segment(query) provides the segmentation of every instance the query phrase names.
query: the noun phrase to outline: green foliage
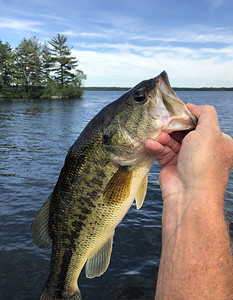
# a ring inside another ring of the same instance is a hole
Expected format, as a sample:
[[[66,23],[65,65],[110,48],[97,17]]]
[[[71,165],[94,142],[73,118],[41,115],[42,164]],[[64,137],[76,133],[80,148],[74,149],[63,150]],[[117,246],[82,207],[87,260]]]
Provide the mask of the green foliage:
[[[43,93],[40,97],[44,99],[49,99],[53,97],[53,96],[57,96],[57,97],[61,98],[61,95],[59,90],[59,86],[55,81],[51,80],[50,79],[47,83]]]
[[[15,50],[16,63],[18,75],[18,85],[25,86],[28,93],[31,86],[40,86],[42,81],[42,70],[41,53],[42,45],[35,36],[28,40],[24,39]]]
[[[79,98],[81,97],[83,93],[83,88],[82,90],[81,86],[78,86],[73,83],[71,85],[67,85],[62,87],[57,83],[53,80],[49,80],[49,81],[46,86],[43,93],[40,97],[41,98],[46,99],[50,99],[54,97],[61,98]]]
[[[57,34],[57,36],[53,38],[52,39],[49,43],[51,46],[52,56],[52,60],[54,64],[54,66],[53,70],[55,73],[55,80],[60,84],[62,88],[66,85],[72,83],[75,77],[74,73],[71,71],[74,70],[77,66],[77,62],[79,62],[75,59],[76,58],[71,56],[71,49],[66,46],[65,44],[67,40],[67,38],[63,35]]]
[[[68,86],[64,86],[61,90],[62,99],[63,98],[79,98],[81,97],[83,93],[83,89],[73,84],[72,84]]]
[[[4,44],[0,41],[0,95],[4,97],[25,97],[29,98],[33,97],[50,98],[54,96],[61,98],[77,98],[82,96],[82,81],[86,79],[86,75],[82,71],[77,69],[78,63],[77,65],[78,60],[71,56],[71,50],[65,43],[67,42],[67,38],[63,35],[58,34],[56,37],[52,38],[49,43],[50,47],[45,43],[41,43],[35,36],[29,39],[24,38],[15,50],[13,51],[8,43]]]
[[[44,83],[49,82],[49,81],[51,78],[51,71],[53,67],[54,64],[52,60],[52,55],[50,50],[47,44],[46,43],[43,45],[42,52],[42,58],[41,56],[42,62],[42,74]]]
[[[4,44],[0,41],[0,90],[4,92],[8,92],[13,81],[13,80],[14,58],[12,50],[9,44],[8,43]]]

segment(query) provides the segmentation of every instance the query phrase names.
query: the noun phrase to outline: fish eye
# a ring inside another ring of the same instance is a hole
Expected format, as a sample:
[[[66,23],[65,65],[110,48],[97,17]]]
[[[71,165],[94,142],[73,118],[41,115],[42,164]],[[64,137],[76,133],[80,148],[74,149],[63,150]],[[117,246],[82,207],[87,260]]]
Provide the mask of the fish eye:
[[[110,139],[108,135],[104,134],[103,137],[103,144],[105,145],[109,145],[110,143]]]
[[[143,102],[144,101],[146,97],[144,92],[139,90],[140,91],[135,92],[134,96],[134,100],[139,103]]]

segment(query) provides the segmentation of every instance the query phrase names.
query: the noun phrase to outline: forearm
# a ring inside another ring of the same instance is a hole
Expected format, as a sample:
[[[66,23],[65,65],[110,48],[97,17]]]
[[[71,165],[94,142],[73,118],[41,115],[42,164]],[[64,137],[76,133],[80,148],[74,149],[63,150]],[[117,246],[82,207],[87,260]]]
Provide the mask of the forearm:
[[[233,271],[232,258],[229,239],[222,209],[212,204],[221,202],[214,202],[212,196],[203,193],[198,195],[186,194],[184,200],[181,196],[175,199],[171,199],[164,201],[163,219],[162,250],[156,294],[156,300],[165,299],[229,299],[233,299]],[[182,204],[185,203],[186,207]]]

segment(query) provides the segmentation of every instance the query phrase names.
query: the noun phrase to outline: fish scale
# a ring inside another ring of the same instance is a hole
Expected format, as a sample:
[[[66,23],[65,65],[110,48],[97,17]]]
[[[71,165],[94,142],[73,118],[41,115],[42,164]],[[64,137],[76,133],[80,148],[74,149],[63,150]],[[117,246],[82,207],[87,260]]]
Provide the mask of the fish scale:
[[[66,159],[53,192],[37,214],[32,225],[32,235],[35,242],[41,248],[48,247],[52,240],[52,248],[50,272],[40,298],[42,300],[58,299],[81,300],[81,294],[77,285],[77,281],[80,273],[85,264],[86,276],[90,278],[102,275],[108,267],[112,251],[113,237],[116,226],[120,223],[135,199],[138,210],[142,205],[146,194],[148,173],[154,161],[154,157],[145,151],[145,144],[148,139],[157,137],[161,131],[186,130],[195,127],[195,119],[191,115],[184,104],[171,89],[167,76],[164,71],[157,77],[142,82],[115,101],[104,108],[90,121],[68,152]]]
[[[67,157],[65,167],[62,171],[57,185],[54,190],[51,205],[52,209],[50,209],[52,228],[51,238],[58,242],[59,255],[53,249],[54,257],[54,261],[52,255],[51,270],[51,274],[48,280],[47,285],[54,281],[55,282],[61,281],[62,285],[56,288],[59,290],[72,290],[71,286],[76,285],[77,281],[77,277],[72,281],[73,268],[67,266],[71,265],[80,265],[80,270],[90,255],[89,253],[93,251],[94,239],[104,235],[105,230],[101,223],[102,218],[97,216],[104,216],[104,210],[103,195],[101,187],[104,185],[104,181],[108,183],[113,174],[113,169],[117,169],[113,164],[109,158],[103,151],[98,151],[102,144],[102,136],[99,129],[93,132],[91,127],[89,132],[92,132],[92,142],[87,145],[80,143],[80,147],[76,149],[75,157],[81,157],[81,159],[75,159],[75,164],[69,156]],[[64,201],[64,206],[67,206],[67,197],[69,198],[69,206],[73,208],[71,214],[65,223],[63,218],[69,214],[65,210],[63,215],[57,206],[61,206]],[[59,241],[64,241],[64,232],[69,243],[66,247],[59,245]],[[61,248],[64,248],[60,268],[58,267],[57,256],[61,255]],[[85,244],[87,234],[92,237],[92,244]],[[105,173],[101,172],[102,168],[98,173],[98,167],[104,164],[105,166]],[[64,191],[68,191],[71,195],[65,197],[60,195]],[[90,224],[93,218],[97,223],[95,227]],[[59,228],[59,224],[65,224],[65,228]],[[97,175],[97,185],[93,183]],[[92,180],[92,186],[86,185]],[[88,174],[88,176],[82,176],[83,173]],[[82,249],[82,254],[78,255],[81,251],[78,249]],[[73,170],[80,170],[75,173]],[[98,184],[101,180],[102,185]],[[80,183],[77,186],[76,182]],[[112,211],[108,213],[111,215]],[[60,197],[57,197],[58,193]],[[56,201],[58,199],[61,201]]]

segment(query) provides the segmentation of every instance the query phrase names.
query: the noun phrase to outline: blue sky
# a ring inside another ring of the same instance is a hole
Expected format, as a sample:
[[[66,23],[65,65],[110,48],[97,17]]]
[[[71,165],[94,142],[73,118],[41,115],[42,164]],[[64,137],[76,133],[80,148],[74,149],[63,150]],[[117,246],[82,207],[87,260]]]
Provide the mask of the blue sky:
[[[24,38],[30,38],[35,35],[41,42],[48,41],[58,33],[66,35],[68,39],[67,44],[73,47],[73,55],[79,59],[79,68],[83,70],[87,76],[85,86],[121,86],[130,87],[145,79],[153,77],[165,69],[168,73],[172,86],[200,87],[207,86],[221,87],[219,86],[233,87],[233,0],[108,0],[6,0],[0,0],[0,39],[4,42],[8,42],[12,47],[16,47]]]

